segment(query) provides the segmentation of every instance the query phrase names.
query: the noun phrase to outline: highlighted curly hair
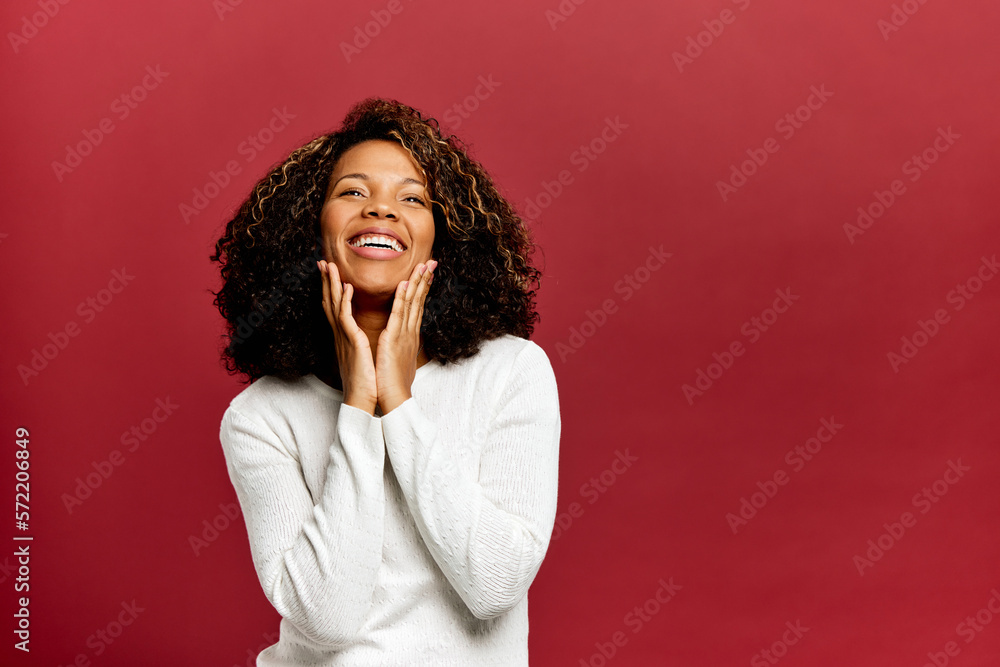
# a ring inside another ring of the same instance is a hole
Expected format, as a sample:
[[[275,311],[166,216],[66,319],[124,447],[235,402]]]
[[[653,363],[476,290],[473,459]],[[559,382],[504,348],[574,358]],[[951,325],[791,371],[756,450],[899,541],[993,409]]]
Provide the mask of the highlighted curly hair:
[[[528,339],[538,318],[534,303],[541,276],[530,260],[535,247],[528,229],[509,202],[499,192],[488,174],[454,135],[443,138],[438,122],[397,101],[369,98],[352,107],[338,131],[320,136],[297,149],[259,181],[227,225],[210,259],[220,264],[222,287],[215,295],[215,304],[227,322],[223,359],[229,372],[244,374],[249,382],[269,374],[289,380],[318,371],[337,371],[334,338],[321,306],[322,288],[316,261],[323,258],[319,218],[335,164],[346,150],[366,140],[389,140],[403,145],[424,172],[431,197],[435,229],[432,256],[440,262],[426,300],[421,330],[426,355],[447,364],[478,353],[480,342],[508,334]]]

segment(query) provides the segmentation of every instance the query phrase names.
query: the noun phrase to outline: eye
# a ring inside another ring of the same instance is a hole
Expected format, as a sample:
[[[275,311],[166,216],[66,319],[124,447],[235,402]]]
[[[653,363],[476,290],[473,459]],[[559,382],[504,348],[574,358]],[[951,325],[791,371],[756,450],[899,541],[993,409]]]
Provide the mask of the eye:
[[[424,206],[425,202],[424,199],[418,195],[414,194],[404,196],[404,201],[410,201],[418,203]]]
[[[348,195],[352,195],[363,196],[363,193],[359,189],[355,188],[349,188],[341,192],[341,196]]]

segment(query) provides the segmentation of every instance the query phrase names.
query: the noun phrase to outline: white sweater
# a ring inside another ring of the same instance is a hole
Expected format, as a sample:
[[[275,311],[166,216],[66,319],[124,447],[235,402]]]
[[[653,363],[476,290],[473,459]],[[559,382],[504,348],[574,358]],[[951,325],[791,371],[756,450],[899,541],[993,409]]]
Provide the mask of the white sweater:
[[[380,418],[343,403],[343,394],[312,375],[291,381],[262,377],[235,397],[223,417],[220,434],[228,470],[245,518],[254,565],[267,598],[282,616],[279,641],[259,654],[257,666],[527,666],[527,592],[548,548],[556,511],[558,446],[561,425],[555,376],[546,353],[534,342],[508,335],[482,343],[479,354],[451,365],[432,361],[417,369],[410,399]]]

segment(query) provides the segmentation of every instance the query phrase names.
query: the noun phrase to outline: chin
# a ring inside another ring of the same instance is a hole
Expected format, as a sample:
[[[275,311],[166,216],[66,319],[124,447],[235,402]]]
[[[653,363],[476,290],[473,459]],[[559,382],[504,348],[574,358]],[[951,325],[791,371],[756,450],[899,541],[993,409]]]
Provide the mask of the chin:
[[[356,293],[359,293],[372,296],[384,296],[389,297],[393,295],[399,283],[407,279],[404,277],[394,280],[383,275],[377,276],[359,276],[356,282],[346,281],[354,285]]]

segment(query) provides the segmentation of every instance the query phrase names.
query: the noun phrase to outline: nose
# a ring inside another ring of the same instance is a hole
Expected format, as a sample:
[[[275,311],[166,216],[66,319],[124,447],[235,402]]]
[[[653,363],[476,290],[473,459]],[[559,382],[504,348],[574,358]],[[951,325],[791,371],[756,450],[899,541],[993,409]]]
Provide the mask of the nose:
[[[369,201],[364,211],[364,215],[376,218],[384,217],[390,219],[397,219],[397,214],[394,207],[389,201],[384,198],[376,197],[372,197]]]

